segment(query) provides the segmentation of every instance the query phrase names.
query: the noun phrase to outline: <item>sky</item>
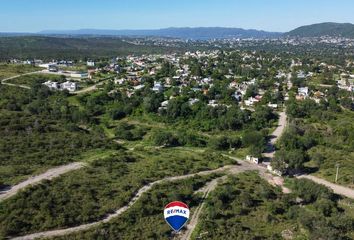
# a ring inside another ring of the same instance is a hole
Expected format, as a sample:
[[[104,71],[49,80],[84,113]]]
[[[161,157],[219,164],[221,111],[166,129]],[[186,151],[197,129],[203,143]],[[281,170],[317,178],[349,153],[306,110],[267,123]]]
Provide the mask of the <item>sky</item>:
[[[303,25],[324,22],[345,22],[354,23],[354,0],[61,0],[57,1],[49,0],[0,0],[0,32],[37,32],[43,30],[71,30],[91,28],[98,29],[110,29],[114,30],[125,29],[156,29],[170,27],[237,27],[270,31],[286,32]]]

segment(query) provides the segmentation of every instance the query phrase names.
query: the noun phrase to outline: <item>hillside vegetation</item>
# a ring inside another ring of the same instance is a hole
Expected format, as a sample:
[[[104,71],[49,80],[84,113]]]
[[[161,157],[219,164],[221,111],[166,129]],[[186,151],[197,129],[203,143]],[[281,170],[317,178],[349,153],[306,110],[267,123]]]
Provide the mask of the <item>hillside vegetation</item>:
[[[82,59],[88,56],[92,58],[107,57],[112,57],[121,55],[134,54],[159,53],[168,51],[168,48],[161,47],[143,46],[134,45],[123,41],[122,39],[116,37],[106,38],[102,37],[94,38],[73,38],[55,37],[33,36],[23,36],[19,37],[0,37],[0,60],[5,60],[13,58],[35,58],[52,60],[50,59]]]

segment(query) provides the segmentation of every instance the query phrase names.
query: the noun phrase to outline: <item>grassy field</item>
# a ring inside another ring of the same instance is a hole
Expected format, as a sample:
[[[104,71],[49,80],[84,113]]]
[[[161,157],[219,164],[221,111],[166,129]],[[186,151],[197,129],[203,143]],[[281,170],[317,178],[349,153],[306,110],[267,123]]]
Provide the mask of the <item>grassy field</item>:
[[[20,84],[30,86],[36,83],[43,83],[47,81],[57,81],[61,82],[65,81],[65,77],[59,76],[61,75],[45,74],[34,74],[30,75],[22,76],[21,77],[11,80],[11,83],[16,84]]]
[[[31,72],[38,71],[42,69],[40,68],[29,65],[8,64],[7,64],[0,64],[0,80],[3,79],[18,75]]]

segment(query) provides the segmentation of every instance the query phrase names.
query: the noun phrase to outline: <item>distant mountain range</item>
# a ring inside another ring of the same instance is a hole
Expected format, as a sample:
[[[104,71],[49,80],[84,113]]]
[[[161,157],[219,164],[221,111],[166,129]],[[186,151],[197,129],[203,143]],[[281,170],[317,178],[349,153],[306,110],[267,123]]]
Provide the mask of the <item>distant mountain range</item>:
[[[45,36],[110,36],[135,37],[143,37],[147,36],[158,37],[164,37],[199,40],[219,39],[242,38],[240,39],[249,38],[254,38],[258,39],[286,37],[288,36],[293,37],[309,37],[332,36],[340,36],[350,38],[354,38],[354,25],[349,23],[320,23],[301,27],[300,27],[287,33],[273,32],[269,32],[260,30],[236,28],[210,27],[188,28],[168,28],[153,30],[111,30],[91,29],[69,30],[47,30],[36,33],[0,33],[0,36],[26,36],[30,35]]]
[[[116,36],[143,36],[166,37],[188,39],[202,40],[213,39],[241,38],[275,38],[280,37],[283,33],[273,32],[269,32],[257,30],[252,29],[248,30],[240,28],[233,28],[211,27],[202,27],[198,28],[169,28],[153,30],[106,30],[90,29],[86,29],[67,31],[46,30],[38,33],[40,34],[51,35],[93,35]]]
[[[300,27],[285,34],[288,36],[295,37],[311,37],[332,36],[337,36],[349,38],[354,38],[354,25],[349,23],[333,23],[330,22],[326,23],[322,23],[305,26]]]

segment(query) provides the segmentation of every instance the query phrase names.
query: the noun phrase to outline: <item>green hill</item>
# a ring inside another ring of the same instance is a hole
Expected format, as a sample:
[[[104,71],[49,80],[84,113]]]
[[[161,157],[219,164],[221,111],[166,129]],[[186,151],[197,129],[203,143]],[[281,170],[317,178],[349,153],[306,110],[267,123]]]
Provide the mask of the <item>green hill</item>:
[[[178,49],[171,47],[162,47],[137,45],[131,44],[120,38],[114,37],[64,37],[25,36],[20,36],[16,37],[0,37],[0,60],[5,60],[11,58],[28,58],[51,59],[81,59],[87,57],[93,58],[106,57],[112,57],[121,55],[134,54],[162,53],[170,51],[178,51]]]
[[[316,24],[304,26],[297,28],[285,34],[288,36],[297,37],[295,36],[302,37],[311,37],[332,36],[338,36],[350,38],[354,38],[354,25],[349,23],[318,23],[320,24]]]

